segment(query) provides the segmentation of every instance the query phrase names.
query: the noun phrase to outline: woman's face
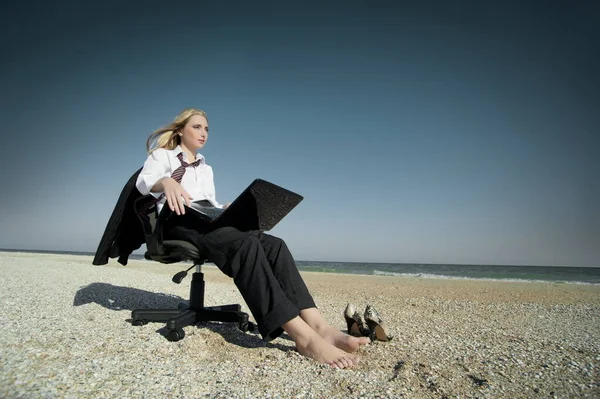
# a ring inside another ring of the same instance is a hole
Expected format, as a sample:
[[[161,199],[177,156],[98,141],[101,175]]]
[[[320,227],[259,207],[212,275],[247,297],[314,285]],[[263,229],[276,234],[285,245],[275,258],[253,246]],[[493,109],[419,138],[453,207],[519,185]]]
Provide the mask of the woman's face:
[[[206,118],[200,115],[193,115],[188,121],[181,131],[181,142],[185,147],[194,152],[203,147],[205,144],[208,137],[208,123]]]

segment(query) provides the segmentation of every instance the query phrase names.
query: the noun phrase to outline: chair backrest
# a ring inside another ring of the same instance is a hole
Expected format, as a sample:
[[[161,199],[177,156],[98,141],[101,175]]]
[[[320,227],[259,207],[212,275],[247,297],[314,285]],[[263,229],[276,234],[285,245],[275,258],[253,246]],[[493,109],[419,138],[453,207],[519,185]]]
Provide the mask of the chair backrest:
[[[147,248],[145,255],[146,259],[158,261],[164,263],[172,263],[191,260],[200,264],[205,260],[196,247],[187,241],[163,240],[163,234],[162,223],[171,213],[167,207],[158,215],[155,198],[151,195],[142,195],[135,186],[137,178],[141,170],[141,167],[130,177],[121,192],[102,236],[94,257],[92,264],[97,265],[104,265],[108,263],[109,258],[117,258],[119,263],[126,265],[130,254],[139,248],[145,243]]]

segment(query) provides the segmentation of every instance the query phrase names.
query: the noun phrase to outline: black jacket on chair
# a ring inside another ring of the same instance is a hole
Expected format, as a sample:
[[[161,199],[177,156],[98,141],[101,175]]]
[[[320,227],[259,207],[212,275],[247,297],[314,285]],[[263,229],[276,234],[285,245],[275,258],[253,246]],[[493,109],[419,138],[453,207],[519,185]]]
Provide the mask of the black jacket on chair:
[[[108,259],[118,257],[118,262],[126,266],[130,254],[145,243],[145,237],[143,229],[139,219],[135,212],[134,202],[143,195],[137,189],[136,184],[137,178],[141,170],[141,168],[133,174],[124,187],[109,220],[97,250],[93,261],[93,265],[103,265],[108,263]]]

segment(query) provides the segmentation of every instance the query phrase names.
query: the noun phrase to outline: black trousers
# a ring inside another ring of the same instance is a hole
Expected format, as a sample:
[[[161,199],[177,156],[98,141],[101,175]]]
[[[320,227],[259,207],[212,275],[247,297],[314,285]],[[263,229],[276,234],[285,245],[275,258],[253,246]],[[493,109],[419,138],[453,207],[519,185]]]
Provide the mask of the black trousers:
[[[184,215],[171,214],[163,226],[163,239],[179,239],[191,242],[212,262],[223,272],[232,278],[255,319],[263,339],[269,341],[279,336],[283,331],[281,326],[300,314],[300,310],[315,307],[315,303],[298,271],[294,260],[285,242],[279,238],[259,231],[242,232],[232,227],[222,227],[212,231],[205,222],[198,219],[190,210]],[[164,211],[171,212],[166,205]]]

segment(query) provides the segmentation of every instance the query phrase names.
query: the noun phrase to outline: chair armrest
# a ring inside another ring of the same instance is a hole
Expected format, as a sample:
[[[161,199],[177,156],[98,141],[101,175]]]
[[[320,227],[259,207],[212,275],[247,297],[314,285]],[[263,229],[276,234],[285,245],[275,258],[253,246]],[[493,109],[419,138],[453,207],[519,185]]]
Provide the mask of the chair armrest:
[[[172,263],[179,262],[183,260],[191,260],[197,263],[201,263],[205,260],[194,245],[186,241],[172,240],[163,241],[163,226],[167,220],[173,213],[168,206],[162,208],[160,213],[157,212],[156,201],[153,196],[147,195],[136,200],[134,204],[134,209],[139,219],[143,229],[147,248],[145,258],[155,260],[164,263]]]

